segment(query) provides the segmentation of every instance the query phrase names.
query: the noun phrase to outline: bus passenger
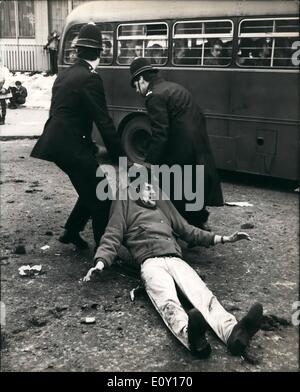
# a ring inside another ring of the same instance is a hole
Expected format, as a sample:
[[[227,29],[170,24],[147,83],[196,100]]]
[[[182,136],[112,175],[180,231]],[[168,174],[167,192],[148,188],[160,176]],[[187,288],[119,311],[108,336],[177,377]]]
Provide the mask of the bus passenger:
[[[177,40],[174,42],[173,55],[173,60],[174,64],[181,65],[186,65],[190,64],[190,53],[188,47],[187,49],[187,44],[185,40]]]
[[[262,38],[263,39],[258,39],[255,44],[256,44],[256,49],[254,53],[254,65],[257,66],[270,66],[271,54],[271,48],[270,44],[266,39]]]
[[[185,206],[187,202],[184,197],[178,201],[174,196],[174,186],[171,185],[171,192],[170,197],[177,209],[191,225],[205,229],[209,229],[207,222],[209,214],[205,206],[220,206],[224,205],[222,192],[206,129],[205,117],[189,92],[182,86],[176,83],[166,81],[157,74],[158,70],[153,67],[146,58],[138,58],[133,61],[130,67],[131,75],[131,86],[135,88],[137,93],[144,97],[147,111],[151,122],[152,138],[146,154],[145,161],[156,166],[164,164],[171,166],[177,164],[183,169],[184,165],[191,165],[193,171],[192,178],[193,188],[197,181],[195,169],[197,165],[204,165],[204,207],[199,211],[186,211]],[[181,179],[184,186],[184,172]]]
[[[161,65],[165,63],[166,58],[164,55],[164,51],[161,45],[157,44],[153,44],[152,46],[147,48],[148,54],[148,55],[150,58],[151,65],[152,64],[154,64]]]
[[[96,171],[99,176],[99,169],[95,154],[97,149],[91,137],[94,122],[100,132],[111,159],[117,161],[121,151],[119,138],[112,120],[108,112],[102,79],[95,70],[99,63],[102,47],[101,30],[94,24],[89,23],[83,26],[80,30],[76,45],[78,49],[78,61],[58,75],[53,85],[50,112],[50,116],[46,123],[42,134],[31,152],[31,156],[53,162],[68,175],[79,197],[65,225],[65,232],[59,239],[63,244],[72,243],[79,247],[85,248],[89,245],[80,235],[89,219],[92,219],[94,239],[97,246],[108,222],[111,200],[98,200],[96,193],[96,189],[101,179],[96,177]]]
[[[100,62],[100,63],[105,64],[110,64],[112,61],[112,56],[113,58],[112,51],[112,43],[108,40],[104,40],[103,43],[103,52],[101,53]]]
[[[136,43],[134,49],[133,58],[140,57],[144,56],[143,55],[143,44],[141,43]]]
[[[215,39],[211,44],[210,51],[207,57],[205,55],[204,62],[205,65],[216,66],[224,65],[224,62],[222,54],[223,52],[223,42],[219,39]]]

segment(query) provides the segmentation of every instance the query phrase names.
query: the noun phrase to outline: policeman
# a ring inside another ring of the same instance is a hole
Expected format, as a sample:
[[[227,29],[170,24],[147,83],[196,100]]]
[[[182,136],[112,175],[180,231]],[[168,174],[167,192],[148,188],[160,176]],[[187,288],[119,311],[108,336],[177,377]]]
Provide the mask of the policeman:
[[[145,98],[145,104],[151,123],[152,138],[146,154],[145,161],[153,165],[160,165],[165,164],[171,166],[176,164],[182,166],[191,165],[193,169],[192,186],[195,187],[196,175],[196,165],[204,165],[204,207],[201,211],[185,211],[185,205],[187,201],[183,198],[177,201],[172,190],[172,183],[170,198],[177,209],[190,224],[205,230],[210,230],[207,222],[209,214],[205,206],[220,206],[224,205],[222,192],[206,129],[205,117],[189,92],[182,85],[164,80],[158,75],[158,71],[144,58],[140,57],[134,60],[130,65],[131,79],[131,86],[135,88],[137,93]],[[183,174],[182,186],[185,183]]]
[[[75,64],[60,73],[57,77],[53,86],[50,113],[42,134],[33,149],[31,155],[33,157],[53,162],[68,175],[79,197],[65,225],[65,233],[58,239],[63,243],[72,243],[80,247],[87,247],[87,242],[82,239],[79,233],[83,230],[86,223],[91,217],[95,242],[97,246],[107,224],[111,200],[100,201],[96,195],[96,188],[101,178],[95,176],[98,166],[95,154],[96,149],[91,137],[93,122],[95,122],[110,156],[113,161],[117,161],[121,151],[120,142],[111,118],[108,113],[106,101],[102,79],[95,70],[100,60],[100,54],[102,50],[102,39],[100,29],[94,24],[87,24],[81,28],[77,42],[77,49],[78,59]]]

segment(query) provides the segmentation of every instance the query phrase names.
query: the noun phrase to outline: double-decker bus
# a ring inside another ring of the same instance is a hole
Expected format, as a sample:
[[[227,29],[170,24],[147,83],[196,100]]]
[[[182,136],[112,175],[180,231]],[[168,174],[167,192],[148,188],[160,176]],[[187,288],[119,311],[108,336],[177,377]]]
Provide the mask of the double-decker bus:
[[[128,1],[95,1],[81,5],[68,16],[62,36],[59,58],[59,69],[70,66],[76,59],[75,43],[82,24],[92,21],[101,27],[104,49],[98,69],[104,83],[109,110],[122,139],[123,146],[130,160],[142,162],[151,136],[151,130],[142,98],[130,86],[129,65],[135,57],[144,56],[160,70],[161,77],[182,84],[191,92],[206,116],[208,132],[217,167],[224,170],[245,172],[294,180],[298,179],[299,83],[299,59],[300,51],[298,1]]]

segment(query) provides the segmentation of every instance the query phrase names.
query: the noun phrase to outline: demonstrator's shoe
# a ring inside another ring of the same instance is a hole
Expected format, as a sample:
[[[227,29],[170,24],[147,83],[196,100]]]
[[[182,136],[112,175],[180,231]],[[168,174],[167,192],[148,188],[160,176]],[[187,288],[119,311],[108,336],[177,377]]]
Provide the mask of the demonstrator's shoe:
[[[83,240],[78,232],[70,232],[69,230],[65,230],[64,234],[58,238],[61,243],[67,244],[72,243],[78,247],[84,249],[88,247],[88,243],[84,240]]]
[[[250,309],[246,316],[243,317],[235,326],[232,331],[227,343],[228,348],[233,355],[239,355],[243,354],[251,339],[260,328],[261,324],[263,320],[263,306],[259,303],[255,303]]]
[[[206,321],[200,311],[194,308],[188,311],[188,339],[190,346],[191,352],[197,357],[202,359],[206,358],[210,355],[211,351],[211,347],[206,338],[205,333],[207,329],[207,325]]]

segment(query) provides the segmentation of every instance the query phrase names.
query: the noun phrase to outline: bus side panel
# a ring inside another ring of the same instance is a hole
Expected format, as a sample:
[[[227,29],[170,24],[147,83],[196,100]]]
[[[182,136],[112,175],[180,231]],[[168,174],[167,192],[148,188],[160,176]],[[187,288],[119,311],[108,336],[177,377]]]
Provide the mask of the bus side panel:
[[[245,116],[283,119],[296,121],[298,118],[298,103],[299,98],[298,89],[298,74],[296,73],[269,71],[264,72],[256,70],[250,71],[242,71],[238,70],[233,74],[232,85],[232,114]]]
[[[297,123],[298,117],[298,100],[297,75],[293,73],[261,72],[239,72],[234,73],[234,80],[232,86],[232,115],[248,119],[248,121],[230,121],[230,136],[237,138],[237,153],[236,162],[238,171],[246,171],[294,180],[298,179],[298,127]]]
[[[230,121],[231,136],[237,140],[236,157],[236,163],[238,171],[248,172],[293,180],[297,180],[298,176],[298,130],[296,126],[288,125],[264,123],[245,121]]]

